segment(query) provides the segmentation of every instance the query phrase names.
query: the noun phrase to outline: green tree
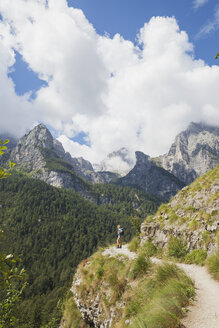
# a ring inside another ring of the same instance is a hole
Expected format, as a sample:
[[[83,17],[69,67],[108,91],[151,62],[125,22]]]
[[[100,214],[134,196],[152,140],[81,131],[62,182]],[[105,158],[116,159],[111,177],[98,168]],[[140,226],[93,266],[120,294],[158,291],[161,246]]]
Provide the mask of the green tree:
[[[0,328],[6,328],[15,327],[17,319],[12,315],[12,311],[14,306],[20,298],[21,295],[26,285],[26,283],[19,284],[19,281],[22,281],[25,276],[25,270],[23,269],[19,270],[17,265],[21,260],[13,255],[11,254],[6,254],[1,252],[0,255],[0,302]],[[10,140],[0,141],[0,156],[3,155],[5,150],[7,150],[7,146],[5,146]],[[0,179],[4,179],[8,177],[10,173],[6,168],[0,168]],[[2,229],[0,229],[0,241],[4,240],[4,233]],[[15,164],[9,161],[9,167],[12,168]]]

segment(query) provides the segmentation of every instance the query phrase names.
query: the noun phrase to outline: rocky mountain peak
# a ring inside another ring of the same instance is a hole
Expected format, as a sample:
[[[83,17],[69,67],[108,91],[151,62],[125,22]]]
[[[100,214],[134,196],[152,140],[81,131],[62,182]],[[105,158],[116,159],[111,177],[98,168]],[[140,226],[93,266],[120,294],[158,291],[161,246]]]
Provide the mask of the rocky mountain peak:
[[[140,151],[136,151],[135,153],[136,159],[136,165],[148,165],[146,166],[151,167],[152,163],[153,164],[151,160],[149,155],[147,155]]]
[[[164,168],[173,174],[186,184],[188,184],[195,180],[197,177],[205,173],[209,170],[214,168],[219,162],[219,128],[215,126],[210,126],[204,123],[196,123],[192,122],[186,130],[178,134],[168,153],[164,155],[159,157],[159,161],[163,168]]]
[[[135,153],[136,157],[136,164],[132,170],[124,177],[118,179],[118,184],[126,186],[130,186],[142,189],[144,191],[153,194],[153,195],[165,200],[169,200],[171,196],[175,195],[184,185],[181,181],[180,181],[174,176],[164,169],[156,165],[156,163],[147,155],[142,152],[138,151]]]
[[[26,141],[26,143],[30,143],[45,148],[52,148],[53,146],[53,138],[50,132],[47,127],[43,124],[38,124],[40,125],[35,126],[30,132],[21,139],[23,141],[21,142]]]

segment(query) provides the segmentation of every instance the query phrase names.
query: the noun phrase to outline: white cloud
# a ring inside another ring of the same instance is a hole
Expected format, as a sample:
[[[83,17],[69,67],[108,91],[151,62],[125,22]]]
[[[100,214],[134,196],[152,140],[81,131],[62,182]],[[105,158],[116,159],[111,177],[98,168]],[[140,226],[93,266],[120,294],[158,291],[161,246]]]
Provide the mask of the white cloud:
[[[197,36],[197,37],[201,37],[205,36],[214,31],[219,29],[219,7],[217,6],[214,12],[213,18],[206,23],[200,30]]]
[[[194,10],[195,9],[197,9],[202,6],[208,2],[208,0],[194,0],[193,3]]]
[[[202,121],[219,125],[218,113],[219,107],[218,91],[219,79],[219,66],[208,67],[202,60],[193,59],[193,46],[189,41],[186,32],[180,30],[175,19],[167,17],[154,17],[141,28],[138,38],[139,47],[117,34],[113,38],[98,35],[81,10],[69,8],[64,0],[48,1],[48,6],[44,0],[10,0],[0,0],[0,11],[4,19],[0,26],[0,41],[5,49],[0,52],[1,98],[7,111],[1,120],[0,129],[6,128],[11,133],[17,125],[20,131],[32,126],[35,121],[46,123],[56,129],[65,148],[75,156],[81,156],[94,162],[98,162],[111,152],[124,146],[132,151],[140,150],[152,156],[166,152],[176,135],[192,121]],[[31,69],[48,82],[48,86],[40,89],[35,100],[28,102],[28,94],[20,98],[15,94],[12,81],[7,77],[7,70],[14,62],[14,49],[19,51]],[[88,136],[91,146],[81,145],[68,139],[73,137],[83,130]]]

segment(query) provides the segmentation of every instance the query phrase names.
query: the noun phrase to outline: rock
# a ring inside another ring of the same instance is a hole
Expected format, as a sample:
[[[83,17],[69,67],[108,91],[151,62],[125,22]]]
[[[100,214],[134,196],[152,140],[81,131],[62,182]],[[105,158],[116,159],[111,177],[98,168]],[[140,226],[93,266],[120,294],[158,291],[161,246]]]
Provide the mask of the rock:
[[[146,220],[141,226],[141,242],[143,243],[150,240],[158,247],[166,247],[171,236],[184,240],[189,250],[198,249],[205,249],[209,255],[218,248],[216,240],[216,234],[219,229],[219,198],[217,197],[219,189],[219,179],[218,181],[219,165],[214,170],[204,175],[191,185],[184,188],[167,204],[160,209],[154,217],[154,218],[149,221]],[[171,222],[171,217],[174,218]]]
[[[177,136],[168,153],[162,156],[159,156],[158,161],[162,166],[164,168],[176,176],[180,180],[184,182],[185,184],[189,184],[197,178],[211,169],[215,168],[219,161],[219,128],[202,123],[191,123],[188,128]]]
[[[92,198],[89,194],[89,186],[80,178],[83,178],[91,182],[100,183],[109,182],[117,177],[115,174],[101,172],[100,174],[94,171],[91,163],[83,159],[82,157],[78,158],[72,158],[70,154],[66,153],[61,143],[57,140],[53,138],[50,132],[45,125],[40,124],[35,127],[27,134],[19,140],[15,146],[11,151],[10,156],[10,160],[16,163],[17,167],[20,167],[35,177],[43,180],[47,183],[57,187],[69,188],[78,192],[83,196],[92,200]],[[58,163],[53,169],[48,164],[48,160],[53,163]],[[63,165],[61,169],[55,167],[60,167],[59,163]]]
[[[164,169],[156,165],[156,163],[147,155],[143,153],[138,151],[136,154],[136,164],[134,167],[125,177],[118,179],[117,184],[124,186],[129,186],[136,187],[154,195],[164,200],[168,200],[180,190],[184,185],[183,183],[170,173]]]

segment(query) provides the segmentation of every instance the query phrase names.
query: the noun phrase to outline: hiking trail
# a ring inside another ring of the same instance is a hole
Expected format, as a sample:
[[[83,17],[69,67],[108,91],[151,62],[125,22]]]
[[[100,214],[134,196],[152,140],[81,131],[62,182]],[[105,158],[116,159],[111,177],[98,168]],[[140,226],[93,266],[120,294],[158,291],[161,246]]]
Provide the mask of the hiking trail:
[[[219,328],[219,282],[213,279],[207,271],[205,267],[201,267],[201,266],[178,263],[176,263],[177,266],[184,270],[187,275],[194,281],[196,290],[196,298],[193,304],[189,307],[189,311],[186,316],[186,317],[181,320],[181,323],[187,328]],[[129,251],[128,246],[124,244],[121,249],[115,247],[111,247],[103,251],[103,255],[108,255],[113,256],[124,255],[131,259],[136,259],[136,253]],[[151,258],[152,262],[157,263],[162,263],[162,260]]]

